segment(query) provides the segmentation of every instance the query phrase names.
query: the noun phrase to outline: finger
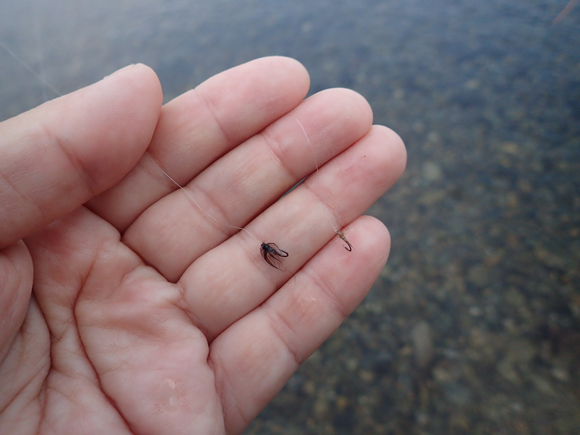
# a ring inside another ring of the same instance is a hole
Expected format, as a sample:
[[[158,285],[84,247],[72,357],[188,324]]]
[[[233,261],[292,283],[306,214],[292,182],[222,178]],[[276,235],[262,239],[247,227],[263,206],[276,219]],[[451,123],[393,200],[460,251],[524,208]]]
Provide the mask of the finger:
[[[290,254],[282,260],[286,273],[270,267],[260,256],[258,244],[244,234],[236,235],[204,255],[192,264],[181,278],[180,284],[184,289],[185,308],[195,323],[204,330],[210,341],[233,323],[260,305],[324,246],[331,239],[336,239],[336,245],[347,254],[357,258],[360,248],[352,241],[348,230],[343,231],[347,239],[354,247],[350,253],[342,248],[342,242],[334,232],[353,220],[370,207],[401,175],[405,166],[405,149],[399,137],[388,128],[376,126],[357,143],[322,167],[318,176],[310,177],[301,185],[264,212],[247,227],[250,231],[264,233],[266,242],[274,242]]]
[[[303,66],[293,59],[281,57],[270,57],[256,60],[226,71],[211,78],[195,89],[180,96],[164,106],[151,145],[143,158],[126,178],[112,189],[89,202],[90,208],[110,222],[122,232],[148,207],[156,201],[177,188],[162,172],[161,168],[181,185],[186,184],[210,164],[224,154],[261,130],[300,103],[308,91],[309,77]]]
[[[6,246],[72,210],[92,197],[108,188],[124,176],[139,159],[150,141],[160,111],[162,96],[159,81],[152,70],[142,65],[136,65],[120,71],[91,86],[44,104],[37,108],[0,124],[0,247]]]
[[[369,130],[372,122],[372,113],[368,104],[359,94],[341,89],[334,89],[317,94],[303,102],[300,106],[225,156],[193,180],[187,187],[187,194],[180,191],[163,199],[146,211],[126,232],[124,238],[126,243],[171,281],[177,280],[189,265],[203,254],[219,244],[275,201],[300,180],[315,169],[315,162],[323,162],[338,154],[360,138]],[[300,119],[308,135],[308,140],[296,119]],[[265,233],[254,231],[260,242],[269,240],[259,239]]]
[[[347,252],[338,243],[329,243],[292,279],[261,306],[234,324],[215,339],[210,348],[209,362],[214,371],[216,386],[222,400],[228,433],[240,433],[268,402],[276,395],[299,365],[330,336],[362,300],[376,279],[387,259],[390,247],[389,234],[383,224],[373,218],[364,216],[358,219],[346,229],[352,242],[356,247],[356,255]]]

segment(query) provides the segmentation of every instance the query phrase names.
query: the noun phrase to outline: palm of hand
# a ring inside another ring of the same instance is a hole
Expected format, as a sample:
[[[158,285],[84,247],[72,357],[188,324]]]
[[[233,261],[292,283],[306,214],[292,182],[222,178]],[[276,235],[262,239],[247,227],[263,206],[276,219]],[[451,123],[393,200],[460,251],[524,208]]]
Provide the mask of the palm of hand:
[[[3,330],[0,375],[0,432],[21,433],[239,433],[272,398],[302,361],[318,347],[363,298],[388,257],[388,232],[377,220],[357,217],[399,177],[404,167],[404,149],[392,133],[383,128],[370,128],[370,111],[363,99],[351,92],[335,90],[322,93],[300,103],[307,89],[307,76],[298,64],[284,59],[263,59],[224,73],[165,106],[151,140],[159,97],[154,88],[138,103],[148,115],[135,116],[136,127],[122,127],[116,143],[134,133],[133,143],[92,165],[97,168],[59,207],[47,203],[46,221],[70,211],[46,227],[27,223],[13,233],[28,238],[4,248],[0,264],[7,272],[8,287],[21,289],[4,308],[4,325],[11,325]],[[243,226],[266,242],[275,241],[289,251],[284,273],[267,265],[259,256],[259,245],[248,232],[237,232],[232,226]],[[357,253],[347,253],[339,243],[328,243],[334,235],[332,224],[341,227],[350,222],[347,233]],[[277,202],[287,189],[314,170],[314,155],[320,163],[335,157],[320,173]],[[127,177],[83,206],[78,205],[120,178],[147,147],[147,152]],[[161,171],[160,166],[187,187],[189,196],[176,189]],[[302,118],[314,141],[311,147],[293,118]],[[29,303],[27,292],[34,272],[34,289]],[[25,314],[24,324],[14,327]],[[34,225],[42,229],[31,235]]]

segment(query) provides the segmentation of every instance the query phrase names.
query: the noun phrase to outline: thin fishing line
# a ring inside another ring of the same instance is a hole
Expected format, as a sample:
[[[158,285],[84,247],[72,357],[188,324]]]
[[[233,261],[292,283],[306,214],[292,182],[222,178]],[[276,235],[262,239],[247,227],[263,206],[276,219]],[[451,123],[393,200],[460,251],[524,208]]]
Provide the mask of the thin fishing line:
[[[161,172],[179,188],[183,191],[191,202],[207,216],[219,224],[228,227],[244,231],[253,238],[256,242],[261,244],[260,249],[260,253],[263,259],[271,266],[276,269],[286,272],[286,270],[282,264],[282,259],[289,256],[288,252],[280,248],[274,243],[269,243],[261,242],[248,230],[244,228],[228,224],[220,221],[203,209],[190,193],[166,172],[161,167],[158,162],[154,158]]]
[[[237,229],[244,231],[252,237],[256,242],[261,243],[250,231],[244,228],[228,224],[220,221],[205,210],[199,204],[189,192],[174,179],[166,172],[162,169],[159,163],[154,159],[156,162],[158,167],[162,173],[180,189],[184,192],[187,197],[192,201],[194,205],[208,217],[210,218],[218,224],[225,226],[230,228]]]
[[[44,102],[48,101],[48,97],[46,89],[45,81],[44,57],[42,48],[41,37],[41,28],[39,14],[37,9],[35,15],[34,24],[35,30],[36,42],[38,58],[38,67],[41,79],[43,83],[42,90],[42,95]]]
[[[320,179],[319,168],[317,163],[316,156],[314,149],[305,129],[300,121],[296,118],[294,118],[301,128],[305,136],[312,151],[314,161],[317,173],[317,181],[320,188]],[[349,246],[343,246],[348,252],[352,251],[352,246],[342,231],[336,228],[331,221],[330,217],[327,217],[330,225],[338,237],[339,237]]]
[[[64,95],[57,90],[46,81],[35,71],[17,55],[7,46],[0,40],[0,45],[13,57],[23,66],[36,77],[39,81],[45,85],[55,93],[59,96],[63,96]]]
[[[303,132],[306,138],[312,152],[317,174],[317,181],[320,188],[320,184],[321,186],[320,180],[319,167],[317,163],[316,156],[313,146],[307,134],[305,129],[300,121],[296,118],[294,118],[299,125]],[[338,231],[334,226],[331,221],[329,217],[328,218],[329,222],[334,231],[336,232]]]

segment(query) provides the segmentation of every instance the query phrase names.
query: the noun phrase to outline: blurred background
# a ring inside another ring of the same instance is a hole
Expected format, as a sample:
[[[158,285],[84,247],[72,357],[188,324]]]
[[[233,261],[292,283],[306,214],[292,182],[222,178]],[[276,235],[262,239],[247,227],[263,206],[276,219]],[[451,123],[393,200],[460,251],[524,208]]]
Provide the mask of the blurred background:
[[[143,62],[158,72],[167,102],[218,72],[263,55],[287,55],[302,61],[312,75],[311,93],[337,86],[353,88],[367,98],[374,110],[375,122],[397,130],[408,147],[408,168],[399,183],[367,212],[385,221],[393,237],[391,258],[366,300],[335,334],[294,375],[284,389],[245,432],[255,434],[580,434],[580,6],[566,0],[295,0],[291,1],[255,0],[128,0],[79,2],[74,0],[0,0],[0,41],[59,93],[67,93],[96,81],[127,63]],[[0,46],[0,120],[7,119],[58,95]]]

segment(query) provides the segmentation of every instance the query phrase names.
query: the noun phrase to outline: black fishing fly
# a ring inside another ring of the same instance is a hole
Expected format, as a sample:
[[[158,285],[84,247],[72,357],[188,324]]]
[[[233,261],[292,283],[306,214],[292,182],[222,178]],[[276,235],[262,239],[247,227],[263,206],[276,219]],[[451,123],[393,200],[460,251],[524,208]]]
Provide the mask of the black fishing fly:
[[[281,249],[274,243],[262,243],[261,245],[260,252],[265,261],[271,266],[279,270],[284,271],[282,266],[281,259],[288,257],[289,253]]]

